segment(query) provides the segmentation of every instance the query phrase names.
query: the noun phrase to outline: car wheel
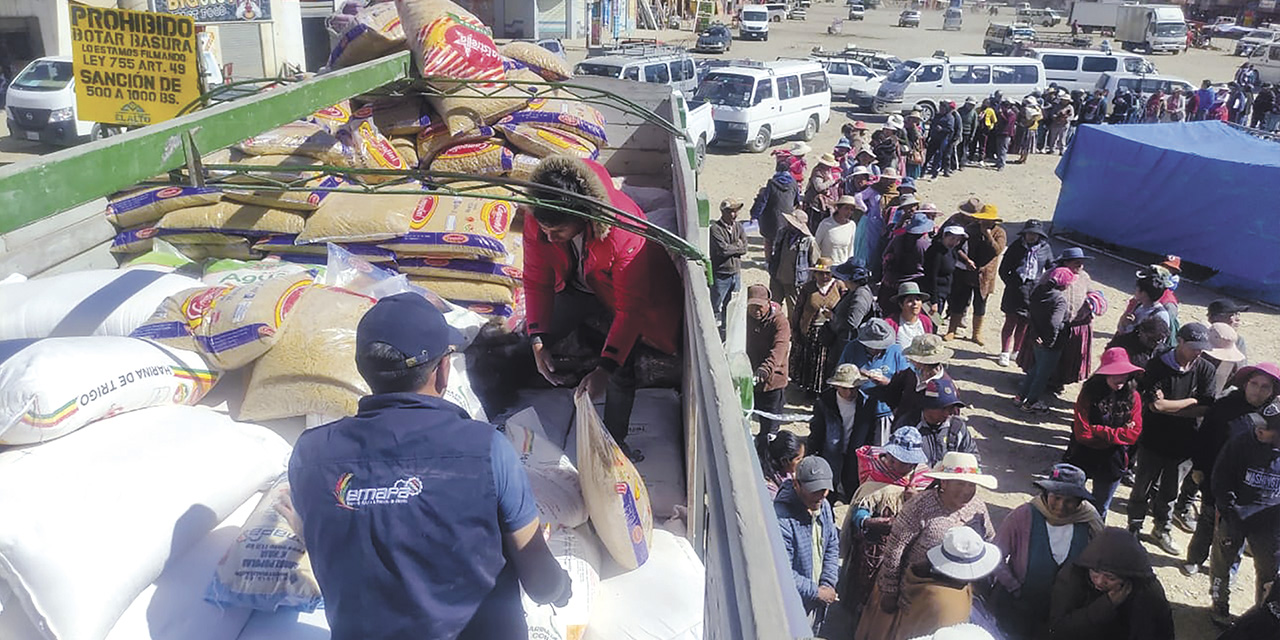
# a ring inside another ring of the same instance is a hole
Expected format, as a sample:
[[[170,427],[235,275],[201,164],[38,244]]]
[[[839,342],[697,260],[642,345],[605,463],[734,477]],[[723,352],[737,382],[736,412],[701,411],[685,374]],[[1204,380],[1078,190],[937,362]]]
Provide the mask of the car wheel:
[[[916,108],[922,112],[922,122],[927,123],[931,122],[935,114],[935,109],[933,105],[927,102],[921,102],[916,105]]]
[[[123,132],[119,127],[99,123],[95,123],[92,127],[88,138],[92,141],[101,140],[113,136],[118,135]]]
[[[806,142],[811,140],[816,136],[819,126],[818,116],[814,115],[809,118],[809,119],[802,133],[802,140],[806,141]]]
[[[701,135],[695,148],[695,156],[696,164],[695,169],[700,172],[704,165],[707,149],[706,135]]]
[[[762,152],[768,147],[771,142],[771,133],[768,126],[761,126],[756,135],[752,140],[748,142],[746,149],[752,153],[758,153]]]

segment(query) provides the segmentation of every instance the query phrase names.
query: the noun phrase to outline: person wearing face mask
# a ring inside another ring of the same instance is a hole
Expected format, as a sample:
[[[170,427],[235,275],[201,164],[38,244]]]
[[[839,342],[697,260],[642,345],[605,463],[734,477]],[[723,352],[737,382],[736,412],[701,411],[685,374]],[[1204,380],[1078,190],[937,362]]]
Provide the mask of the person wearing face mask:
[[[831,468],[822,457],[810,456],[801,460],[790,483],[781,488],[773,503],[792,577],[815,633],[821,627],[828,607],[839,600],[835,589],[839,570],[839,533],[836,527],[832,507],[826,497],[833,488]]]
[[[875,577],[884,559],[883,555],[894,517],[909,499],[927,487],[931,480],[922,474],[929,469],[922,445],[922,437],[916,429],[908,426],[896,430],[884,447],[869,445],[859,448],[856,453],[859,481],[858,489],[851,499],[841,530],[841,552],[846,561],[841,568],[841,579],[837,590],[844,606],[852,617],[851,627],[856,628],[856,622],[874,587]]]
[[[995,573],[996,584],[990,599],[992,612],[1009,640],[1033,638],[1048,614],[1050,594],[1060,568],[1068,561],[1078,558],[1093,536],[1104,528],[1103,520],[1089,501],[1092,497],[1085,487],[1086,473],[1073,465],[1062,463],[1054,466],[1048,478],[1032,482],[1040,493],[1035,499],[1016,508],[1003,520],[997,531],[994,542],[1000,548],[1002,561]]]
[[[1129,448],[1136,444],[1142,430],[1142,401],[1136,389],[1136,377],[1143,369],[1131,363],[1123,348],[1111,347],[1104,352],[1098,369],[1082,386],[1074,407],[1072,437],[1063,460],[1083,470],[1087,478],[1092,481],[1091,502],[1104,519],[1115,492],[1129,464]]]
[[[899,618],[912,614],[909,598],[903,597],[919,583],[912,574],[915,567],[928,564],[930,550],[941,544],[947,532],[955,527],[967,526],[985,540],[992,540],[995,532],[986,504],[977,494],[978,485],[993,490],[997,487],[997,478],[982,473],[975,454],[950,451],[931,471],[922,474],[935,481],[924,492],[906,503],[901,511],[893,519],[880,570],[876,579],[876,586],[857,628],[854,640],[882,640],[899,637],[894,632],[900,625]]]
[[[814,415],[810,421],[810,433],[808,437],[808,451],[827,460],[833,472],[834,483],[833,492],[846,498],[852,494],[857,486],[857,469],[851,458],[852,454],[861,444],[851,447],[860,406],[865,401],[858,388],[868,381],[860,374],[857,366],[852,364],[842,364],[837,366],[832,376],[826,381],[827,387],[819,396],[814,405]]]
[[[1162,586],[1156,578],[1148,554],[1136,537],[1120,528],[1106,528],[1097,534],[1076,560],[1070,561],[1059,570],[1051,594],[1046,638],[1053,640],[1168,640],[1175,637],[1172,610]]]
[[[915,425],[919,422],[928,382],[941,380],[952,382],[944,367],[954,354],[953,350],[944,346],[942,339],[936,333],[917,336],[903,353],[911,366],[895,374],[884,389],[884,400],[893,410],[892,429]]]

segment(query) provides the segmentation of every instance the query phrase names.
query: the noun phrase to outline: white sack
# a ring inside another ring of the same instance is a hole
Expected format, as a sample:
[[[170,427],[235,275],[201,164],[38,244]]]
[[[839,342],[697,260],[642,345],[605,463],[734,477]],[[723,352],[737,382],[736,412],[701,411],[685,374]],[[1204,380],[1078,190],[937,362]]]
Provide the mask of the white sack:
[[[589,626],[582,640],[701,640],[703,636],[703,618],[705,579],[704,566],[686,539],[659,529],[654,531],[650,557],[642,567],[603,579],[595,594]]]
[[[4,313],[0,315],[0,340],[47,337],[75,309],[90,296],[119,279],[136,271],[155,272],[144,268],[118,270],[88,270],[0,285],[0,300],[4,300]],[[85,317],[100,315],[106,318],[89,330],[62,334],[73,335],[127,336],[146,321],[166,298],[181,291],[202,286],[199,280],[176,274],[167,273],[126,297],[115,296],[101,304],[88,305],[93,309],[83,308],[77,312]]]
[[[588,515],[581,488],[578,471],[562,450],[548,439],[536,411],[532,408],[527,408],[509,418],[505,424],[505,432],[520,458],[529,478],[542,522],[560,525],[566,527],[576,527],[586,522]]]

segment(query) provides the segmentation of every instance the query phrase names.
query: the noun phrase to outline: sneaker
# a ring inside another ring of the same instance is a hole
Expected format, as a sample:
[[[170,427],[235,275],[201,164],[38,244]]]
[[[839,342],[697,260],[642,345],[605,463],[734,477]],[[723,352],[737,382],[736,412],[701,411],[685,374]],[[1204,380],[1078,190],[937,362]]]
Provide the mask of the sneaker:
[[[1173,524],[1180,529],[1188,533],[1194,533],[1197,522],[1195,517],[1191,512],[1190,506],[1184,508],[1176,509],[1171,519]]]
[[[1184,576],[1191,577],[1196,575],[1201,571],[1202,567],[1200,564],[1185,563],[1179,566],[1181,572]]]
[[[1007,352],[1002,352],[999,356],[998,364],[1002,367],[1009,367],[1011,364],[1011,354]]]
[[[1166,553],[1172,555],[1181,555],[1182,551],[1173,541],[1170,531],[1162,529],[1153,532],[1153,541],[1157,547]]]

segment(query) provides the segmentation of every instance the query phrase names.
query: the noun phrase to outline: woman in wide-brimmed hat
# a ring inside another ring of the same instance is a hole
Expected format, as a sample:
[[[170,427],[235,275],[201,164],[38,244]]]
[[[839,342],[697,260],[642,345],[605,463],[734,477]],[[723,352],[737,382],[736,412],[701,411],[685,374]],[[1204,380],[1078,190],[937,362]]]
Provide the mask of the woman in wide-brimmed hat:
[[[1053,251],[1047,240],[1048,234],[1042,223],[1036,220],[1029,220],[1023,224],[1016,239],[1010,243],[1000,262],[998,273],[1005,286],[1001,302],[1001,311],[1006,315],[1001,334],[1002,341],[999,362],[1000,366],[1010,366],[1014,352],[1021,350],[1028,323],[1031,291],[1048,268],[1053,256]]]
[[[994,542],[1000,549],[1002,561],[995,573],[996,584],[989,601],[992,612],[1009,640],[1030,640],[1042,625],[1049,609],[1049,597],[1059,569],[1068,561],[1077,558],[1090,541],[1105,525],[1090,501],[1091,495],[1085,488],[1086,474],[1074,465],[1062,463],[1054,466],[1048,478],[1032,482],[1040,493],[1034,499],[1014,509],[1000,524]]]
[[[1075,403],[1071,441],[1063,459],[1081,469],[1092,483],[1091,502],[1104,519],[1122,477],[1129,466],[1129,448],[1136,444],[1142,428],[1142,408],[1140,396],[1136,390],[1136,378],[1143,370],[1132,364],[1126,351],[1118,346],[1104,351],[1099,366],[1082,386]]]
[[[951,341],[956,338],[960,329],[965,327],[964,318],[971,304],[973,309],[973,324],[969,339],[981,346],[985,345],[982,336],[983,323],[987,310],[987,302],[998,278],[999,258],[1005,247],[1007,238],[995,205],[972,197],[958,206],[958,211],[943,223],[943,227],[960,226],[966,231],[966,238],[956,249],[956,268],[947,302],[948,327],[943,337]]]
[[[778,231],[768,265],[770,276],[770,290],[774,300],[782,303],[789,319],[797,305],[800,289],[811,280],[811,269],[817,264],[819,253],[815,239],[810,232],[802,211],[797,210],[780,214],[785,226]]]
[[[883,391],[885,402],[894,410],[891,428],[895,429],[908,425],[919,424],[928,382],[944,380],[954,383],[946,372],[945,366],[954,354],[953,350],[945,346],[940,336],[932,333],[916,336],[903,353],[911,366],[895,374]]]
[[[840,176],[839,163],[832,154],[823,154],[811,172],[803,197],[803,202],[807,217],[808,226],[811,232],[815,232],[819,223],[832,214],[835,202],[839,196],[841,180]]]
[[[899,637],[893,632],[898,626],[899,614],[910,614],[908,592],[914,579],[912,568],[928,562],[930,550],[942,543],[947,531],[957,526],[969,526],[983,539],[992,540],[995,532],[986,504],[977,494],[978,485],[994,490],[998,484],[995,477],[981,473],[976,455],[952,451],[946,454],[933,470],[923,475],[935,480],[921,495],[907,502],[894,519],[877,578],[877,587],[859,624],[855,638],[859,640],[880,640]]]
[[[898,345],[904,348],[909,347],[916,336],[934,333],[935,328],[930,317],[924,313],[925,304],[930,300],[929,295],[921,290],[918,282],[913,281],[902,283],[895,288],[896,293],[890,299],[894,313],[884,319],[893,327]],[[882,282],[882,292],[886,285]]]
[[[792,379],[799,387],[813,394],[822,390],[828,350],[821,340],[821,327],[832,319],[832,312],[841,299],[846,289],[845,283],[833,278],[831,258],[819,258],[816,265],[810,269],[811,280],[800,289],[797,304],[791,315],[793,343],[793,365],[791,369]]]
[[[901,511],[907,499],[926,488],[933,481],[922,474],[928,469],[921,433],[913,426],[906,426],[895,431],[884,446],[865,445],[854,452],[859,482],[857,490],[851,498],[841,530],[841,554],[845,559],[837,589],[840,601],[853,616],[853,627],[874,587],[875,576],[881,564],[894,516]]]

